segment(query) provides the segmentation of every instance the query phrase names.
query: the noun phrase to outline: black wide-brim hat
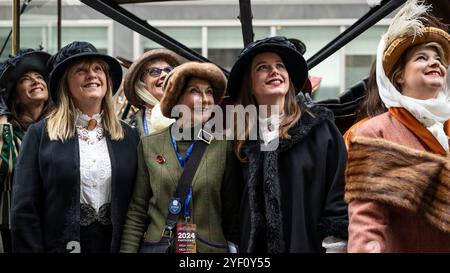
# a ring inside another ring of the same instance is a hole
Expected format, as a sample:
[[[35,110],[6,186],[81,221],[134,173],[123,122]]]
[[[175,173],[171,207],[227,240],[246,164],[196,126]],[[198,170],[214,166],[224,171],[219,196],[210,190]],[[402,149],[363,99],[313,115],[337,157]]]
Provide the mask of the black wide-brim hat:
[[[6,89],[5,91],[7,92],[6,99],[9,106],[11,105],[9,99],[12,92],[15,92],[15,87],[17,82],[25,73],[33,71],[38,73],[42,75],[46,81],[48,80],[49,72],[47,65],[47,61],[51,56],[49,53],[32,49],[22,49],[15,56],[11,56],[8,60],[5,61],[2,72],[0,72],[0,86]]]
[[[49,65],[52,69],[50,75],[49,86],[50,94],[54,102],[56,102],[58,97],[58,89],[60,81],[65,71],[75,62],[85,58],[97,58],[104,61],[108,64],[109,68],[108,72],[113,84],[112,89],[112,94],[113,96],[118,89],[122,80],[122,69],[120,63],[115,58],[98,52],[94,45],[86,42],[75,41],[65,46],[57,53],[50,58]]]
[[[258,40],[247,45],[241,52],[231,70],[228,80],[227,94],[235,101],[237,101],[241,87],[242,81],[246,71],[250,65],[253,57],[259,53],[268,52],[273,52],[279,55],[287,69],[288,73],[297,93],[302,89],[308,77],[308,67],[306,62],[301,53],[296,48],[294,44],[285,37],[277,36]]]

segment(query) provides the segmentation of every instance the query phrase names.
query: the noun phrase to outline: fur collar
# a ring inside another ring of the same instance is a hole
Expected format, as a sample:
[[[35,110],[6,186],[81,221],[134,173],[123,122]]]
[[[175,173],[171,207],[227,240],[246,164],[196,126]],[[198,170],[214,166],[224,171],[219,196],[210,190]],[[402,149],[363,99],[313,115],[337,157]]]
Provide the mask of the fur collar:
[[[333,115],[328,109],[318,106],[308,104],[301,93],[298,97],[298,102],[302,110],[302,114],[299,122],[292,127],[289,132],[291,139],[280,139],[278,149],[271,151],[260,151],[261,140],[251,141],[247,141],[243,148],[243,154],[249,159],[248,168],[249,175],[248,182],[248,190],[251,221],[249,244],[246,252],[253,253],[256,249],[256,242],[258,234],[265,232],[267,240],[267,253],[281,253],[287,251],[284,240],[283,231],[283,224],[281,206],[281,193],[278,169],[278,156],[280,152],[286,152],[294,145],[302,141],[310,132],[315,127],[321,124],[327,120],[333,120]]]
[[[346,173],[345,201],[350,202],[354,200],[367,200],[379,202],[398,207],[421,214],[433,225],[442,230],[450,233],[450,158],[423,151],[417,150],[382,139],[355,137],[350,144]]]
[[[334,121],[334,117],[331,111],[327,108],[309,103],[305,98],[301,92],[297,97],[297,101],[300,106],[302,113],[300,119],[289,131],[291,139],[280,139],[279,144],[280,144],[277,150],[278,153],[283,152],[290,149],[293,145],[299,142],[305,138],[314,127],[321,124],[327,120]],[[261,140],[251,140],[246,142],[243,148],[243,154],[248,157],[252,155],[260,152],[260,148]]]

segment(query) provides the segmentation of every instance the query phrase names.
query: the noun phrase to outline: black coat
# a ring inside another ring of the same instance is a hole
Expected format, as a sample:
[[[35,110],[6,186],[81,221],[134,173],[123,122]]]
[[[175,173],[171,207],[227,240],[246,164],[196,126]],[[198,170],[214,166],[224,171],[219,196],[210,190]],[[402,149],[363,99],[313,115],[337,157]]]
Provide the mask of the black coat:
[[[24,138],[16,167],[13,188],[12,229],[13,252],[70,252],[80,240],[80,162],[78,138],[74,137],[64,142],[50,141],[46,128],[46,119],[30,126]],[[137,157],[138,133],[126,124],[122,123],[125,135],[124,139],[120,141],[112,141],[108,133],[106,137],[107,145],[111,162],[112,180],[111,212],[112,232],[111,252],[117,252],[120,244],[120,238],[136,175]]]
[[[247,156],[249,161],[244,166],[244,177],[246,182],[241,207],[241,232],[240,251],[257,253],[270,252],[320,252],[324,250],[321,246],[323,238],[330,235],[341,238],[346,240],[348,223],[347,206],[343,199],[344,193],[344,174],[346,159],[346,149],[341,135],[333,122],[333,117],[331,112],[325,108],[317,106],[307,107],[299,97],[301,108],[309,111],[303,111],[300,120],[290,131],[291,140],[281,140],[276,151],[270,152],[261,152],[259,141],[247,141],[243,148],[243,153]]]

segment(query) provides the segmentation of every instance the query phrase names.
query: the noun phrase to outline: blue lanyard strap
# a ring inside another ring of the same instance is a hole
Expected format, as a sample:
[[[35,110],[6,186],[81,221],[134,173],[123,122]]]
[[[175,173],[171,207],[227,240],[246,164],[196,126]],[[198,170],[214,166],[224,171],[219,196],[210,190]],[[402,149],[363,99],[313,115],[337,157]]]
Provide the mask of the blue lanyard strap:
[[[186,196],[185,200],[184,209],[184,215],[185,219],[188,217],[190,217],[190,210],[189,205],[192,198],[192,186],[190,186],[188,193]]]
[[[184,170],[187,161],[193,149],[195,142],[190,145],[187,151],[184,159],[178,151],[176,141],[174,137],[172,137],[172,143],[180,165],[183,170]],[[184,214],[185,218],[190,216],[190,214],[189,205],[192,198],[192,185],[190,185],[189,190],[186,196],[184,203]]]
[[[183,170],[184,170],[187,160],[188,160],[191,153],[193,149],[195,142],[190,145],[187,151],[184,160],[183,158],[179,152],[178,153],[177,144],[175,138],[172,137],[172,143],[178,159],[180,165]]]
[[[143,120],[144,134],[145,136],[149,135],[149,131],[146,117],[146,110],[144,107],[143,116]]]

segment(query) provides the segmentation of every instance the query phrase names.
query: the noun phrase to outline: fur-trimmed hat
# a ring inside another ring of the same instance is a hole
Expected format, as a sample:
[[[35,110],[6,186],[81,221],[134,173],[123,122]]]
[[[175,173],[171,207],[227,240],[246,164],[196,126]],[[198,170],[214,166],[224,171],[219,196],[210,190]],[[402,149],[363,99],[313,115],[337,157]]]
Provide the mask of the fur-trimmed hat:
[[[216,105],[222,101],[226,88],[227,80],[221,69],[215,65],[211,63],[187,62],[175,68],[166,78],[163,84],[164,95],[160,103],[162,114],[170,119],[171,115],[171,111],[174,106],[177,105],[179,99],[182,95],[188,81],[193,78],[199,78],[207,81],[212,85],[214,101]]]
[[[241,52],[231,70],[228,81],[228,86],[227,90],[229,95],[236,101],[238,99],[242,81],[246,71],[250,65],[253,57],[259,53],[266,52],[273,52],[279,55],[286,67],[290,78],[295,87],[295,91],[297,92],[301,91],[307,80],[308,74],[308,68],[305,60],[300,51],[300,44],[295,44],[285,37],[278,36],[258,40],[248,44]],[[299,43],[300,41],[293,40],[294,42]]]
[[[51,96],[55,103],[57,100],[58,89],[60,81],[64,73],[74,62],[84,58],[97,58],[106,62],[109,66],[109,75],[113,83],[112,90],[113,96],[118,89],[122,80],[122,69],[120,63],[115,58],[98,52],[95,46],[87,42],[74,41],[61,49],[56,54],[52,56],[48,62],[48,64],[52,69],[50,76],[50,86],[49,88]]]
[[[9,107],[12,104],[9,100],[11,93],[15,91],[15,87],[17,82],[21,76],[28,72],[33,71],[37,72],[43,76],[46,82],[48,81],[49,70],[47,66],[47,62],[51,55],[49,53],[32,49],[21,49],[15,56],[11,56],[5,62],[0,70],[0,88],[5,89],[6,94],[5,98]]]
[[[383,68],[388,78],[390,78],[393,72],[395,66],[405,51],[414,46],[429,42],[435,42],[442,46],[444,50],[446,63],[450,63],[450,36],[447,27],[436,18],[429,13],[430,6],[424,5],[422,0],[408,0],[404,7],[400,10],[394,18],[387,32],[383,37],[386,45],[386,49],[383,56]]]
[[[128,101],[134,106],[139,107],[145,103],[136,95],[134,86],[136,82],[140,79],[142,72],[142,67],[147,63],[152,61],[161,60],[166,61],[170,65],[174,67],[179,66],[182,62],[181,57],[172,51],[165,49],[155,49],[146,52],[136,60],[133,63],[130,67],[124,79],[123,85],[124,91]]]

